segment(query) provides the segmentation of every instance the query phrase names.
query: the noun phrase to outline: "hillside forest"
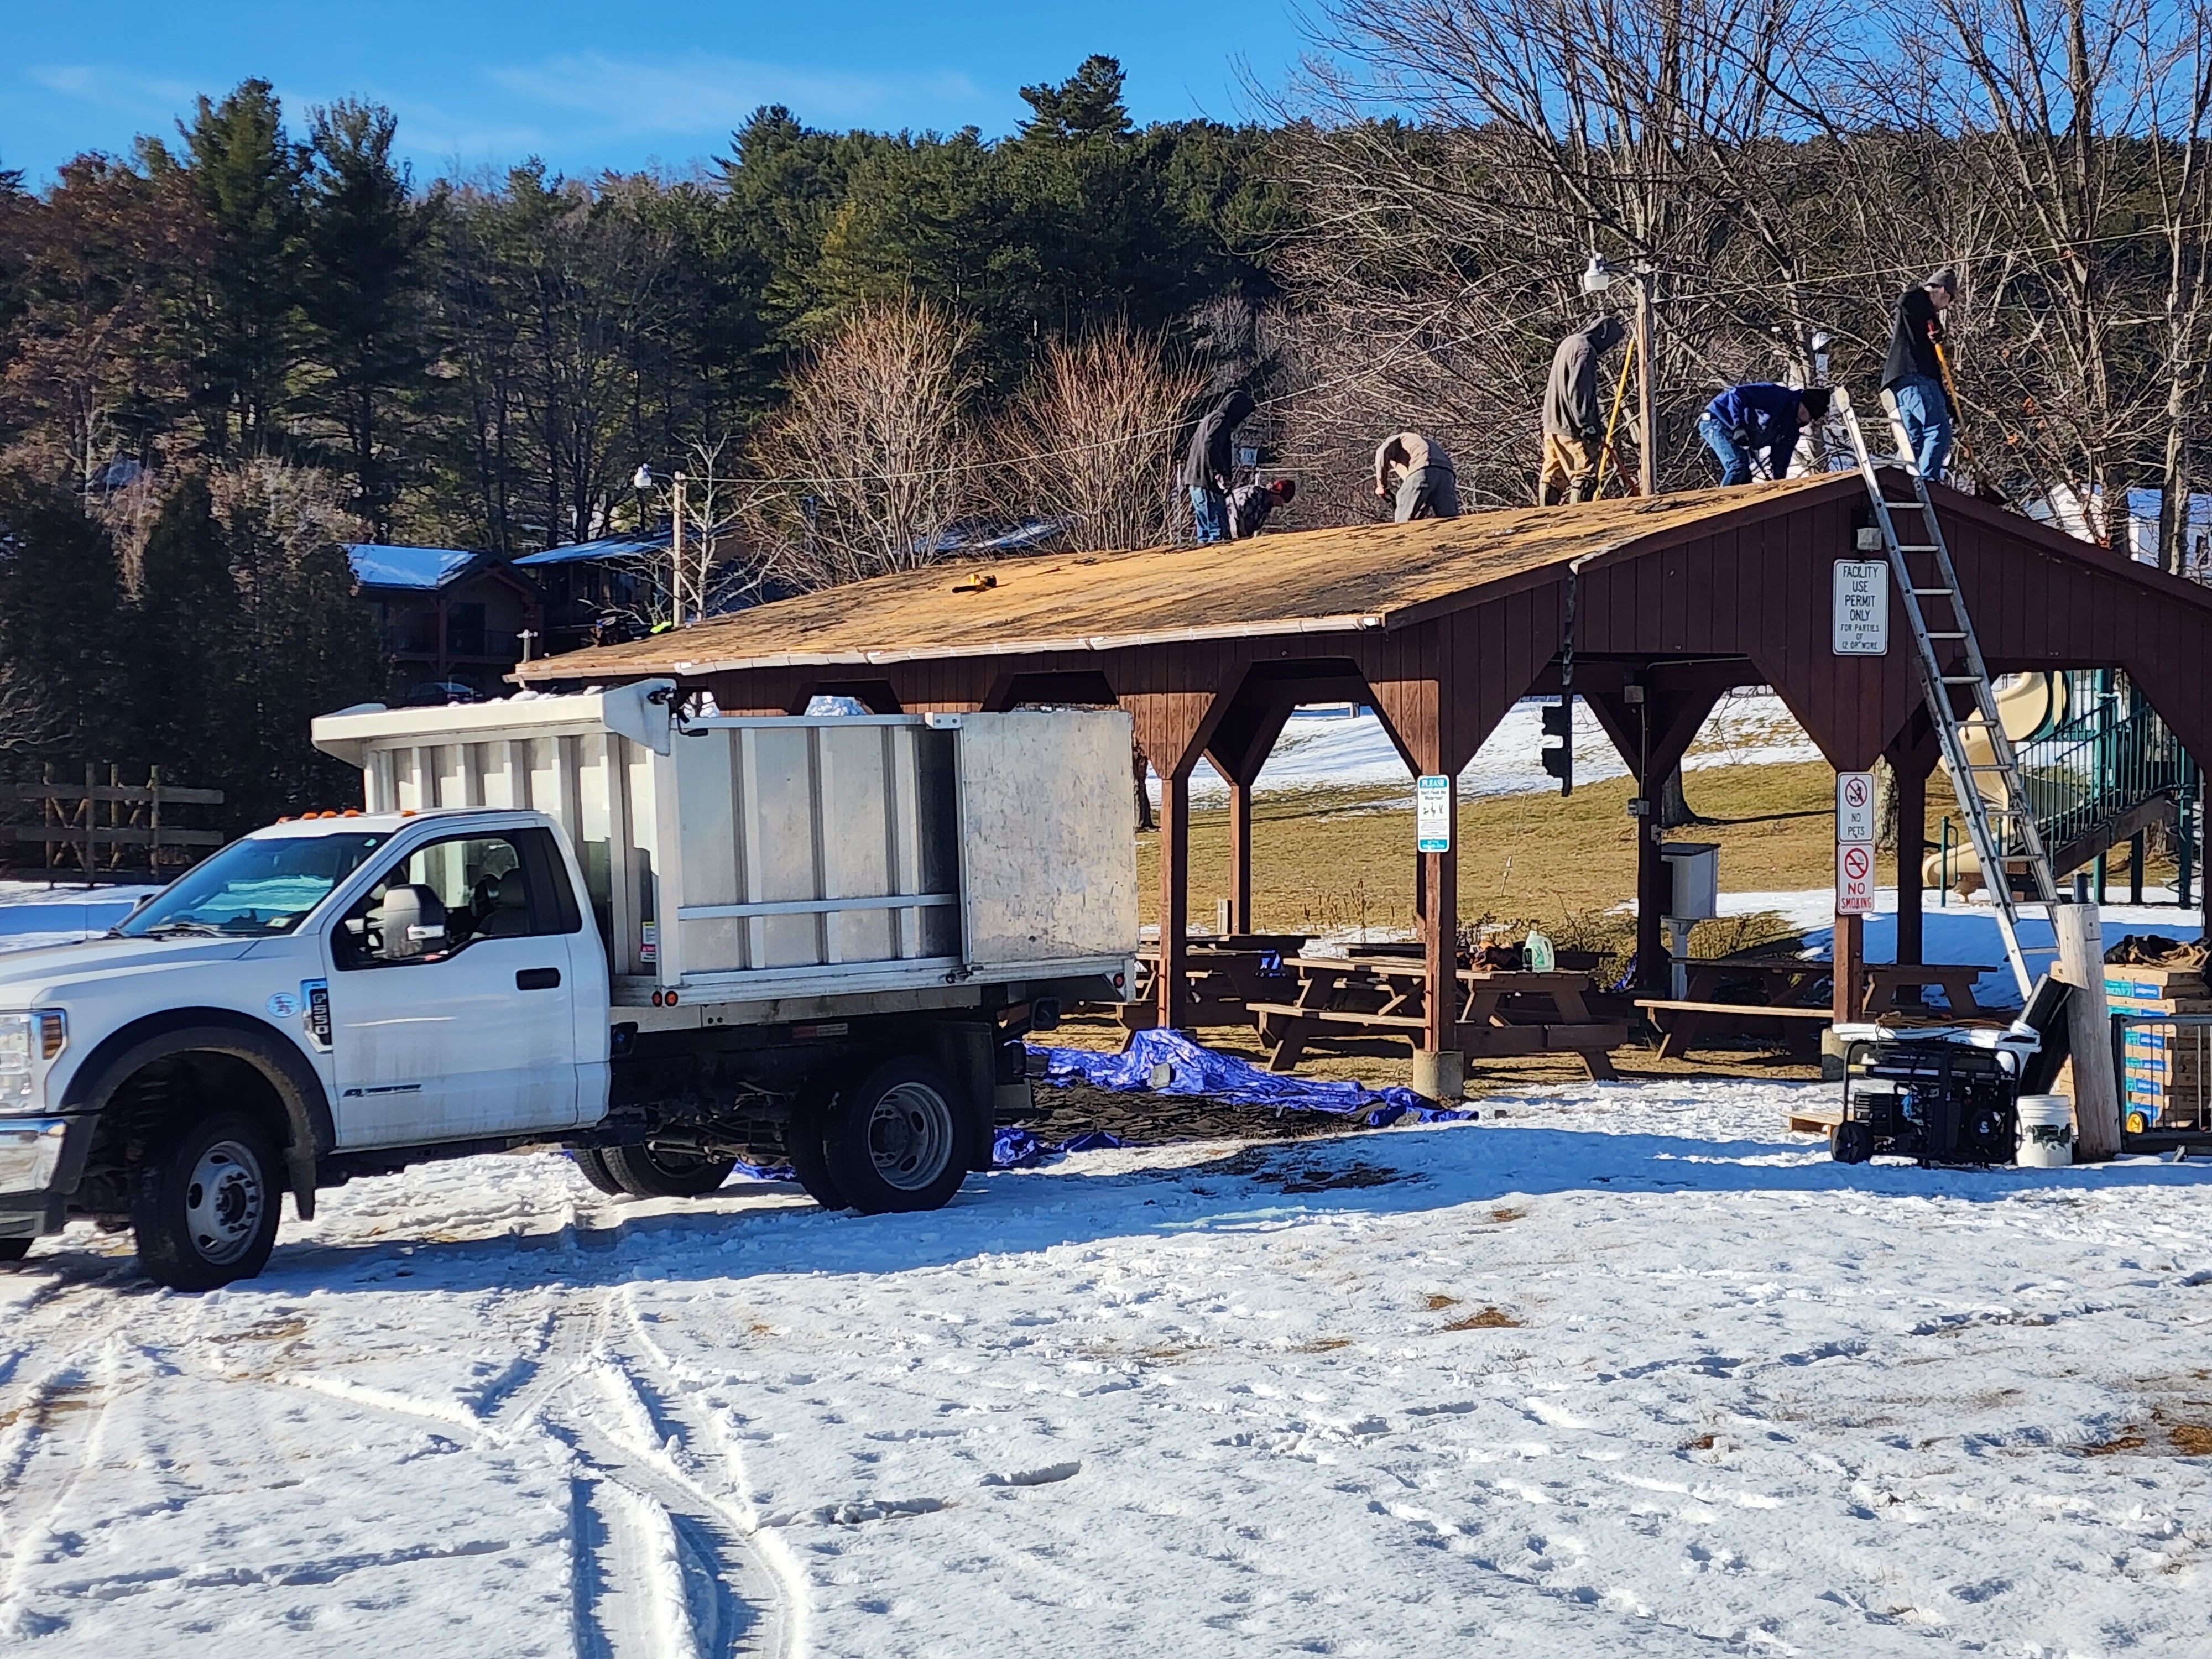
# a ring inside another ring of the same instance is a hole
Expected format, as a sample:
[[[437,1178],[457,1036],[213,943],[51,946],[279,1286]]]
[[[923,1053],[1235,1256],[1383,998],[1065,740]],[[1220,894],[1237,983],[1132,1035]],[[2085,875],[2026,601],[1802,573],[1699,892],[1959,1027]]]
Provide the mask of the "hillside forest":
[[[366,100],[289,110],[259,79],[199,98],[174,127],[34,182],[0,171],[0,769],[109,760],[228,788],[245,818],[327,797],[339,784],[306,750],[306,720],[381,684],[380,644],[352,592],[344,545],[377,540],[520,554],[665,523],[668,473],[689,473],[700,560],[668,623],[765,592],[848,580],[937,556],[976,532],[1030,525],[1064,544],[1140,546],[1189,533],[1172,474],[1181,438],[1209,401],[1241,383],[1261,402],[1243,435],[1263,474],[1299,480],[1289,527],[1372,515],[1367,458],[1382,434],[1413,426],[1443,440],[1470,507],[1531,499],[1541,379],[1558,337],[1633,292],[1583,293],[1592,252],[1650,288],[1662,488],[1709,483],[1696,412],[1734,380],[1832,378],[1870,393],[1899,293],[1941,264],[1960,273],[1952,324],[1968,479],[2022,507],[2069,491],[2095,535],[2125,489],[2161,489],[2160,556],[2185,564],[2185,501],[2201,471],[2212,217],[2212,0],[1937,0],[1875,6],[1843,25],[1801,0],[1668,0],[1628,13],[1595,0],[1328,0],[1308,15],[1313,52],[1292,84],[1253,90],[1249,119],[1134,124],[1111,57],[1021,89],[1028,115],[1010,134],[823,131],[783,107],[759,109],[720,151],[677,170],[566,177],[529,160],[499,175],[418,178],[400,158],[396,118]]]

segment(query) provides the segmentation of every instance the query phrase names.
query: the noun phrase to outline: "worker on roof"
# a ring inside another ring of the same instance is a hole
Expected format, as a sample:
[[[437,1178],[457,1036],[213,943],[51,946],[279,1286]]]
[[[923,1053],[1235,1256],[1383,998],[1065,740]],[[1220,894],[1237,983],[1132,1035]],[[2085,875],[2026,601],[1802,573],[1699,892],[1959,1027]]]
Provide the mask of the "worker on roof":
[[[1297,489],[1293,479],[1280,478],[1263,486],[1255,480],[1236,488],[1228,495],[1226,509],[1228,531],[1232,539],[1244,539],[1258,534],[1273,512],[1293,499]]]
[[[1953,440],[1954,420],[1942,352],[1944,334],[1943,314],[1954,301],[1958,277],[1951,267],[1939,269],[1901,297],[1894,317],[1892,339],[1883,368],[1883,391],[1893,403],[1922,477],[1940,482]]]
[[[1395,497],[1394,520],[1401,523],[1428,517],[1456,518],[1460,512],[1454,465],[1438,441],[1418,432],[1404,431],[1386,437],[1376,453],[1374,471],[1376,495],[1388,501]]]
[[[1227,498],[1231,487],[1233,461],[1232,440],[1236,428],[1257,406],[1249,392],[1240,387],[1231,391],[1200,420],[1188,442],[1180,478],[1188,490],[1194,515],[1195,539],[1200,543],[1218,542],[1228,538]]]
[[[1790,459],[1802,431],[1826,416],[1832,396],[1828,388],[1796,388],[1770,383],[1747,383],[1727,388],[1710,402],[1699,418],[1698,433],[1721,464],[1723,487],[1747,483],[1753,477],[1754,459],[1764,453],[1766,477],[1778,478],[1787,475]]]
[[[1626,337],[1626,328],[1618,318],[1604,317],[1565,337],[1556,349],[1542,402],[1542,454],[1539,483],[1539,505],[1583,501],[1595,494],[1606,434],[1607,413],[1601,400],[1599,375],[1600,358]]]

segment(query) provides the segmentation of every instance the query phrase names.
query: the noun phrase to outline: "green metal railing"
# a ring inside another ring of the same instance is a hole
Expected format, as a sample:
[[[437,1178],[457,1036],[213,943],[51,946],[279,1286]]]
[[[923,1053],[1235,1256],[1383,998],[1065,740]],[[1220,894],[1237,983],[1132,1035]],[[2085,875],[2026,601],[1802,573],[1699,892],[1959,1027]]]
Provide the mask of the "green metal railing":
[[[2044,843],[2054,850],[2077,842],[2098,828],[2153,797],[2165,793],[2184,801],[2192,799],[2198,787],[2197,769],[2179,740],[2144,702],[2115,693],[2100,698],[2087,712],[2017,746],[2024,783]]]
[[[2182,823],[2189,823],[2202,786],[2195,764],[2177,738],[2144,702],[2100,674],[2102,684],[2086,712],[2015,746],[2027,801],[2045,846],[2056,854],[2155,796],[2174,799]],[[1941,884],[1948,891],[1961,838],[1947,816],[1939,829]],[[2193,877],[2192,836],[2179,837],[2180,878],[2185,891]]]

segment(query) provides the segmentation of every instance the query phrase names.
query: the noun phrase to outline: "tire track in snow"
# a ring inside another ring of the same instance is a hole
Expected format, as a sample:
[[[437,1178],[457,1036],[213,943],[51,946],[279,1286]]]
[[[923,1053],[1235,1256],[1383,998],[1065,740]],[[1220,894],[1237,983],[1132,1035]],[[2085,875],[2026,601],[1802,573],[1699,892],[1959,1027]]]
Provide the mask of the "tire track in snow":
[[[609,1340],[619,1287],[582,1295],[559,1291],[553,1341],[567,1360],[561,1383],[524,1407],[569,1445],[597,1480],[586,1482],[592,1512],[607,1530],[599,1577],[614,1577],[599,1597],[579,1597],[588,1626],[578,1633],[588,1650],[594,1634],[611,1655],[763,1656],[765,1659],[798,1659],[804,1652],[804,1583],[781,1540],[763,1533],[736,1481],[720,1482],[739,1494],[734,1503],[709,1491],[713,1462],[712,1437],[702,1433],[665,1373],[641,1380],[660,1356],[650,1347],[643,1362]]]
[[[118,1392],[113,1333],[104,1336],[94,1376],[74,1363],[62,1365],[36,1384],[0,1443],[0,1637],[29,1639],[56,1627],[30,1612],[24,1589],[33,1565],[55,1551],[74,1553],[76,1542],[61,1526],[69,1502],[98,1455],[108,1409]]]

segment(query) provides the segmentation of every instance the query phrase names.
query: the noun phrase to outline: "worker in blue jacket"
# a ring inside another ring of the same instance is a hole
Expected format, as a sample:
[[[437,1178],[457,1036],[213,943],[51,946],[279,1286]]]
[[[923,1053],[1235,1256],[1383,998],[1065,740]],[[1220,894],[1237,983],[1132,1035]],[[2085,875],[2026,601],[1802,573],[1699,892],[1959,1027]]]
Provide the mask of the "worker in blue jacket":
[[[1721,463],[1723,487],[1747,483],[1752,480],[1753,456],[1765,454],[1768,477],[1784,477],[1802,431],[1826,417],[1832,394],[1828,388],[1798,388],[1768,383],[1749,383],[1729,387],[1710,402],[1699,420],[1699,434]]]

